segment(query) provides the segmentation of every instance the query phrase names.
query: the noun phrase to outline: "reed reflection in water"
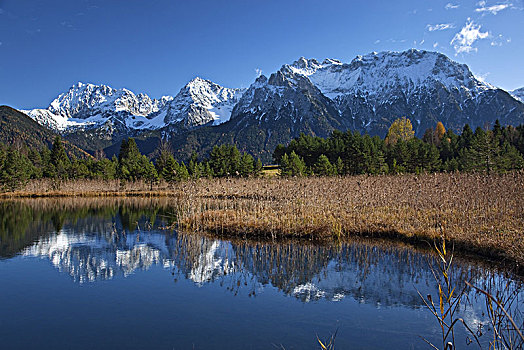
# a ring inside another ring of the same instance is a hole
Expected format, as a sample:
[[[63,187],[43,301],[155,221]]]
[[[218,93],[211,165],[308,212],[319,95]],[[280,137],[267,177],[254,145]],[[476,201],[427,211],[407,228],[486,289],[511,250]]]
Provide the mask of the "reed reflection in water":
[[[201,288],[211,285],[227,290],[239,298],[256,297],[270,289],[274,289],[303,303],[320,302],[341,302],[348,298],[363,304],[373,305],[376,309],[398,307],[421,309],[423,304],[417,292],[426,295],[435,293],[435,285],[430,266],[436,262],[436,256],[427,251],[384,241],[355,240],[336,245],[317,245],[301,241],[269,242],[239,240],[227,241],[199,234],[166,230],[174,211],[167,199],[113,199],[101,201],[97,199],[27,200],[0,203],[0,258],[7,259],[19,256],[47,259],[61,272],[70,275],[73,280],[81,284],[127,277],[139,271],[147,270],[159,265],[172,275],[174,281],[186,280]],[[512,292],[521,288],[521,283],[504,272],[486,264],[457,256],[452,270],[453,280],[457,282],[457,289],[461,289],[465,279],[487,290],[501,290],[510,283]],[[468,289],[467,296],[470,300],[462,311],[462,316],[473,329],[482,329],[487,323],[483,310],[483,301],[477,292]],[[520,298],[514,306],[519,309],[523,303]]]

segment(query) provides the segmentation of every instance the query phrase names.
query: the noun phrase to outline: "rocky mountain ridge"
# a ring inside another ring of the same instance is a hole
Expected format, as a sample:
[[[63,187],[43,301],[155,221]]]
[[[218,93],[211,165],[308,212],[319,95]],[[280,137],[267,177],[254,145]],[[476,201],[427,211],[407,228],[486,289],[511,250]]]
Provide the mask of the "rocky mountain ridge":
[[[465,64],[456,63],[441,53],[411,49],[403,52],[375,52],[362,56],[358,56],[348,63],[333,59],[318,60],[302,58],[290,64],[286,64],[268,77],[260,76],[246,89],[230,89],[200,78],[195,78],[180,90],[176,97],[166,96],[156,99],[124,89],[114,89],[107,86],[79,83],[53,101],[48,108],[25,111],[33,119],[63,133],[84,137],[83,146],[89,144],[90,140],[105,138],[108,143],[117,143],[126,136],[144,135],[145,140],[149,137],[175,139],[174,146],[180,149],[183,140],[193,139],[198,147],[210,147],[211,143],[230,142],[239,143],[243,149],[255,154],[270,153],[277,143],[285,143],[302,132],[324,137],[334,130],[355,130],[383,137],[394,120],[402,116],[410,118],[417,135],[421,136],[427,128],[433,128],[439,120],[458,133],[467,122],[472,127],[491,125],[498,118],[502,124],[518,125],[524,123],[524,106],[521,88],[510,93],[477,79]]]

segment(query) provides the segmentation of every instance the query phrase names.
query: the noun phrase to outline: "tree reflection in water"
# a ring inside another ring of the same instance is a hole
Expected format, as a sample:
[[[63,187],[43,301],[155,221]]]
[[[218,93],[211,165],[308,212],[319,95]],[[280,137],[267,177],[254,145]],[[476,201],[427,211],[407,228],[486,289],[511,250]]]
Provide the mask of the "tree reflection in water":
[[[110,279],[116,276],[127,276],[138,270],[146,270],[155,265],[161,265],[171,270],[176,281],[181,278],[190,280],[199,286],[215,282],[236,294],[240,293],[255,296],[269,285],[304,302],[319,300],[338,301],[349,296],[360,302],[383,306],[403,305],[416,308],[422,305],[417,289],[423,296],[433,292],[435,287],[430,266],[436,258],[431,252],[385,241],[356,240],[338,245],[317,245],[302,241],[272,242],[248,241],[225,241],[199,234],[163,230],[174,213],[168,198],[138,199],[69,199],[0,201],[0,257],[9,258],[17,254],[47,258],[61,271],[70,274],[75,281],[82,282]],[[467,280],[484,287],[492,287],[511,280],[500,271],[481,262],[457,258],[453,268],[454,280],[460,284]]]

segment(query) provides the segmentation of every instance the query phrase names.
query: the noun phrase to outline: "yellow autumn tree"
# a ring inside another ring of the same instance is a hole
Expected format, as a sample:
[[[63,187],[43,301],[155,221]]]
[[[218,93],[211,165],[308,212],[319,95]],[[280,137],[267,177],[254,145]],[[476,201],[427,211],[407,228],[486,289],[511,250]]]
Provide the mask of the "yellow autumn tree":
[[[442,122],[439,121],[436,126],[436,135],[440,141],[441,140],[442,140],[446,132],[446,130]]]
[[[414,137],[414,133],[411,121],[405,117],[401,117],[403,118],[396,119],[391,125],[389,129],[385,140],[386,144],[394,145],[400,140],[406,141]]]

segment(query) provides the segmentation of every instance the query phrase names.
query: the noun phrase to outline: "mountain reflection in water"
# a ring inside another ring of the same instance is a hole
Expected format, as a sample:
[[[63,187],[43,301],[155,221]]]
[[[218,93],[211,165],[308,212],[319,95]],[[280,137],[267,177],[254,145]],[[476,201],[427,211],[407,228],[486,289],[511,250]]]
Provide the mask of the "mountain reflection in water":
[[[435,261],[433,256],[410,248],[391,244],[371,245],[365,242],[351,242],[336,246],[325,246],[294,242],[273,243],[224,241],[193,233],[179,233],[163,229],[169,221],[170,209],[168,200],[151,199],[129,201],[113,200],[103,205],[97,200],[85,200],[79,204],[73,200],[51,201],[47,200],[4,202],[0,208],[5,213],[0,233],[1,245],[0,256],[8,257],[13,254],[12,247],[18,247],[18,255],[48,259],[59,271],[69,274],[75,282],[83,283],[128,276],[138,270],[147,270],[154,265],[160,265],[171,270],[176,279],[183,277],[200,286],[216,282],[235,293],[257,294],[269,285],[304,302],[324,299],[338,301],[349,296],[360,302],[382,306],[403,305],[417,308],[423,304],[417,292],[425,296],[434,290],[434,282],[430,266]],[[453,273],[456,281],[485,279],[486,268],[456,260]],[[22,217],[10,222],[7,213],[17,211]]]
[[[176,203],[168,198],[132,199],[67,199],[0,200],[0,276],[2,295],[0,302],[0,348],[68,349],[73,345],[77,349],[109,348],[114,349],[181,348],[267,349],[279,344],[284,348],[313,348],[317,345],[316,334],[323,338],[340,327],[336,340],[337,348],[427,348],[420,335],[437,344],[440,340],[440,329],[418,294],[439,296],[430,266],[438,263],[431,251],[386,242],[355,240],[336,245],[317,245],[302,241],[270,242],[238,240],[223,240],[193,232],[178,232],[165,229],[176,216]],[[521,293],[513,310],[522,309],[522,286],[507,273],[481,261],[465,259],[456,253],[451,274],[459,291],[467,279],[479,286],[499,291],[510,285],[509,292]],[[462,305],[459,314],[472,329],[485,332],[480,342],[487,348],[490,338],[484,298],[471,290],[465,290],[469,300]],[[464,348],[468,334],[463,327],[456,330],[460,348]]]

